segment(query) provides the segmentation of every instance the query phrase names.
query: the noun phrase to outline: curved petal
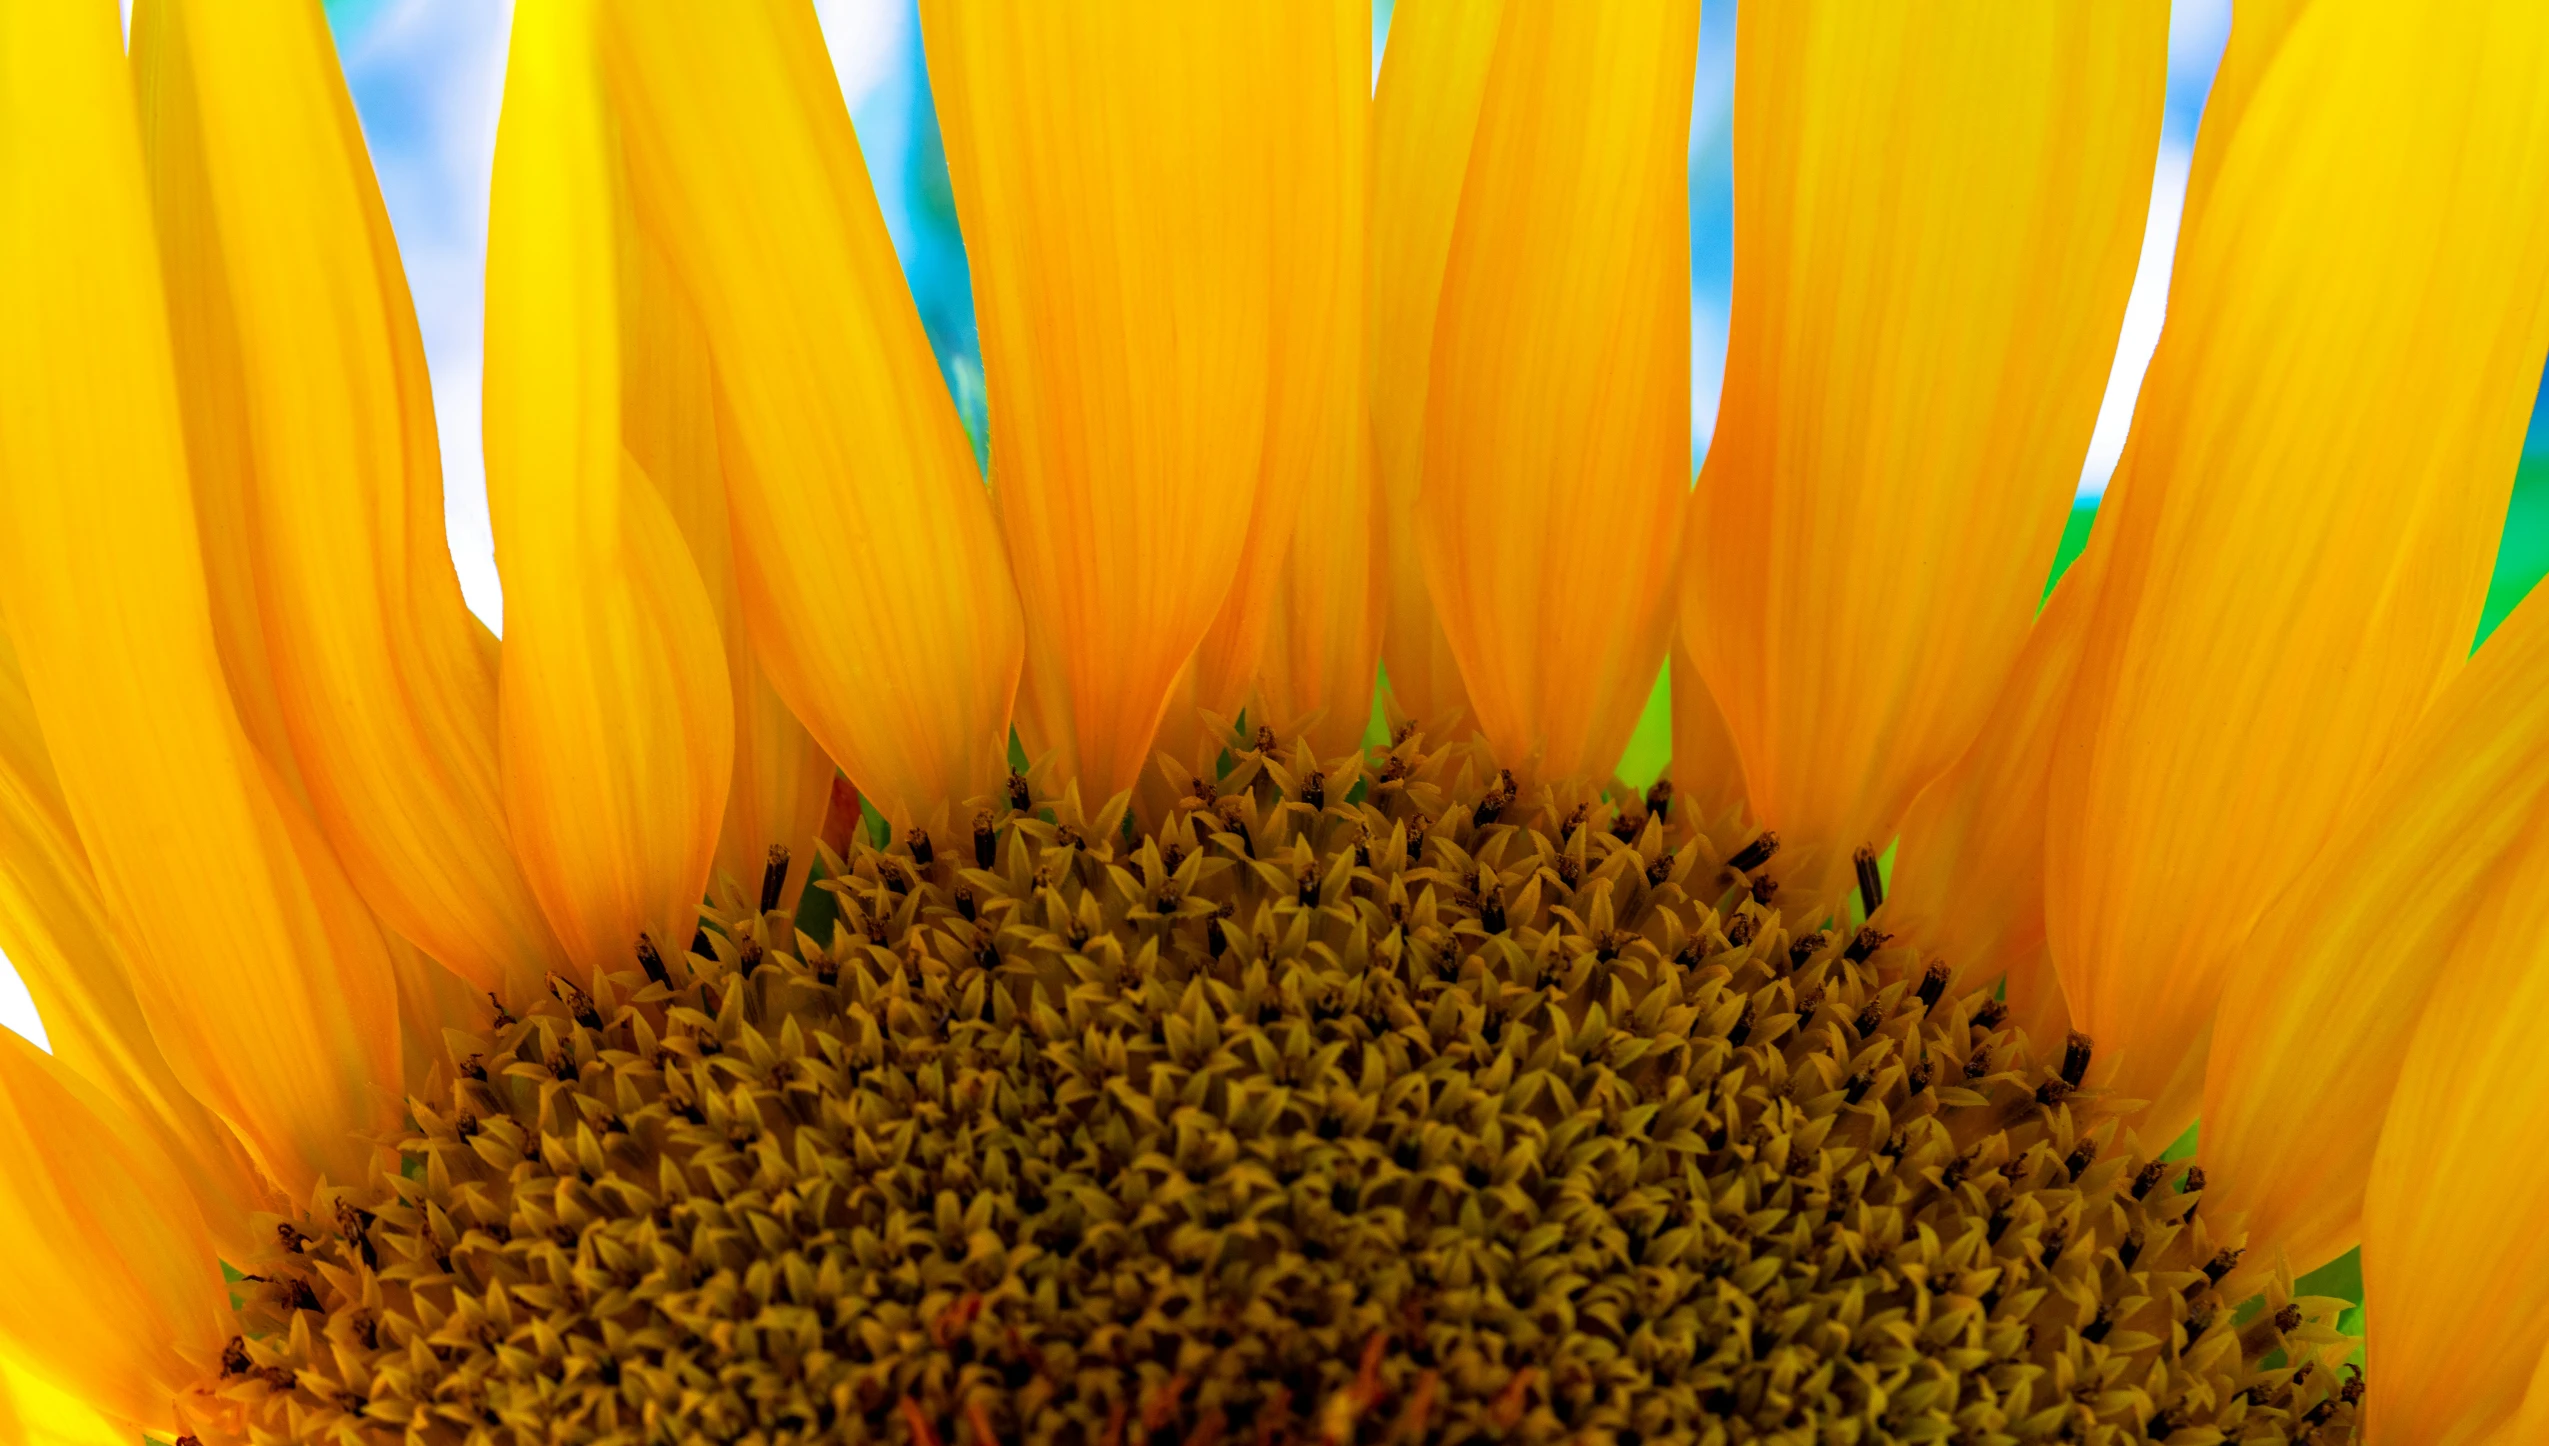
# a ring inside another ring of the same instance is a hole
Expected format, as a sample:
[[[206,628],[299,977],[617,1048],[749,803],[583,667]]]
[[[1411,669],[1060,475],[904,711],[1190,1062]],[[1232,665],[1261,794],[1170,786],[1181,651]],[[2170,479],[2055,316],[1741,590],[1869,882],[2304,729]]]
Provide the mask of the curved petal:
[[[280,720],[290,751],[258,741],[297,782],[347,872],[384,922],[481,988],[522,998],[562,956],[512,856],[497,778],[495,641],[465,608],[445,539],[439,457],[426,369],[405,282],[321,7],[313,0],[140,0],[134,47],[192,465],[206,508],[205,552],[234,618],[244,573],[263,638],[244,642],[225,626],[225,655],[251,721]]]
[[[930,0],[921,15],[973,277],[991,407],[993,483],[1028,634],[1018,724],[1029,754],[1057,753],[1059,772],[1094,802],[1133,786],[1142,776],[1173,688],[1216,618],[1239,570],[1263,480],[1276,348],[1310,350],[1313,337],[1274,326],[1276,272],[1304,286],[1335,267],[1333,211],[1313,201],[1298,216],[1273,201],[1277,184],[1301,184],[1335,161],[1332,138],[1318,142],[1323,161],[1296,149],[1288,119],[1332,95],[1334,39],[1311,44],[1337,24],[1336,7],[1248,0],[1202,7],[1168,1],[1059,7]]]
[[[1436,316],[1480,107],[1503,16],[1504,0],[1402,0],[1394,9],[1373,104],[1368,314],[1366,360],[1376,472],[1384,503],[1383,554],[1388,604],[1383,654],[1390,695],[1400,711],[1419,720],[1432,737],[1475,732],[1477,722],[1419,561],[1416,527]]]
[[[112,1421],[91,1402],[45,1378],[39,1369],[9,1355],[0,1355],[0,1437],[23,1446],[130,1446],[135,1430],[130,1424]]]
[[[1007,727],[1023,649],[1020,618],[992,511],[888,240],[811,9],[804,0],[745,0],[729,5],[636,4],[614,7],[605,41],[641,224],[663,245],[709,336],[738,451],[726,468],[739,587],[758,656],[780,694],[851,779],[889,816],[913,816],[990,789],[1006,770]]]
[[[2013,1020],[2039,1045],[2062,1037],[2071,1019],[2045,940],[2043,856],[2048,783],[2106,552],[2094,531],[2087,549],[2055,589],[1975,740],[1953,766],[1925,789],[1902,822],[1884,926],[1905,941],[1944,957],[1958,992],[2002,981]]]
[[[1371,77],[1369,0],[1296,0],[1298,13],[1274,31],[1283,79],[1274,89],[1275,123],[1289,139],[1274,149],[1269,183],[1282,202],[1271,263],[1274,294],[1262,469],[1237,572],[1195,655],[1197,705],[1216,714],[1232,716],[1251,698],[1297,526],[1306,521],[1322,538],[1311,560],[1321,566],[1336,537],[1335,499],[1345,487],[1371,484],[1361,464],[1366,439],[1361,369]],[[1314,494],[1331,510],[1309,511]],[[1360,597],[1354,581],[1337,578]]]
[[[228,695],[210,624],[134,107],[114,16],[102,7],[42,5],[0,9],[0,563],[0,598],[50,754],[153,1035],[185,1089],[237,1130],[263,1172],[297,1198],[321,1175],[361,1179],[370,1161],[363,1135],[396,1121],[401,1063],[391,980],[378,930],[315,829],[243,732]]]
[[[1673,642],[1670,661],[1672,752],[1667,774],[1674,786],[1674,806],[1682,817],[1697,821],[1704,829],[1717,820],[1749,816],[1749,808],[1741,761],[1722,714],[1677,632]]]
[[[2539,1087],[2539,1041],[2549,1026],[2549,936],[2538,927],[2538,900],[2549,896],[2549,830],[2534,819],[2487,899],[2449,955],[2400,1068],[2363,1201],[2363,1263],[2366,1298],[2380,1302],[2366,1317],[2367,1364],[2381,1383],[2370,1395],[2367,1440],[2386,1446],[2476,1443],[2517,1413],[2549,1335],[2549,1238],[2537,1226],[2549,1213],[2549,1154],[2536,1147],[2549,1127],[2549,1092]]]
[[[212,1375],[225,1333],[227,1295],[216,1250],[175,1164],[133,1123],[63,1067],[16,1035],[0,1030],[0,1235],[15,1242],[9,1290],[0,1293],[0,1346],[81,1400],[132,1428],[169,1432],[176,1423],[174,1403],[191,1385]]]
[[[1518,4],[1506,7],[1481,99],[1433,330],[1416,538],[1429,589],[1489,746],[1515,772],[1551,779],[1608,779],[1663,666],[1673,624],[1669,580],[1678,555],[1689,458],[1688,236],[1685,155],[1698,20],[1697,0],[1580,5]]]
[[[2293,26],[2243,114],[2200,222],[2181,242],[2167,327],[2141,393],[2131,442],[2098,523],[2110,553],[2053,773],[2046,881],[2048,931],[2075,1020],[2115,1062],[2122,1093],[2155,1102],[2142,1134],[2166,1139],[2196,1114],[2214,1006],[2235,963],[2274,967],[2244,946],[2258,918],[2301,869],[2468,653],[2549,337],[2549,11],[2514,0],[2445,13],[2366,0],[2318,0]]]
[[[643,290],[620,273],[629,238],[600,66],[598,0],[556,0],[518,13],[496,156],[489,245],[485,433],[490,504],[507,602],[501,705],[504,784],[515,849],[559,939],[587,974],[627,969],[645,938],[670,951],[689,941],[723,821],[734,747],[731,691],[714,609],[664,496],[630,455],[623,432],[623,375],[642,324],[623,321],[624,296]]]
[[[2008,7],[1978,2],[1939,7],[1753,7],[1738,15],[1736,273],[1724,402],[1689,514],[1682,628],[1742,754],[1753,808],[1832,877],[1860,846],[1885,847],[1917,793],[1972,741],[2028,635],[2101,401],[2139,253],[2164,100],[2168,11],[2160,5]]]
[[[2549,798],[2549,595],[2536,593],[2512,613],[2447,688],[2254,935],[2246,950],[2260,966],[2234,973],[2222,996],[2205,1083],[2203,1149],[2219,1180],[2207,1200],[2246,1214],[2253,1239],[2280,1244],[2297,1273],[2333,1258],[2354,1244],[2381,1117],[2441,961],[2470,923],[2470,905]]]
[[[24,982],[42,1020],[54,1056],[140,1126],[181,1168],[191,1193],[226,1249],[247,1246],[250,1213],[282,1204],[260,1180],[231,1129],[184,1090],[152,1036],[127,974],[127,966],[53,770],[13,649],[0,639],[0,951]]]
[[[1269,725],[1285,740],[1305,736],[1322,757],[1359,750],[1369,723],[1388,604],[1381,500],[1374,487],[1371,454],[1358,387],[1348,418],[1329,435],[1326,457],[1311,469],[1301,513],[1269,613],[1257,673],[1257,700]]]

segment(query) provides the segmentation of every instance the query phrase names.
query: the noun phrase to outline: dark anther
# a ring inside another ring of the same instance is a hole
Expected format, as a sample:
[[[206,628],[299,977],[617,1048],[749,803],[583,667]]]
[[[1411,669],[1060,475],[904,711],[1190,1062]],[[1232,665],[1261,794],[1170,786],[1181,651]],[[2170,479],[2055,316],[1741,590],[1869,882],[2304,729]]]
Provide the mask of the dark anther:
[[[1633,841],[1641,831],[1643,820],[1624,809],[1615,811],[1610,831],[1615,838],[1624,843]]]
[[[976,898],[969,885],[958,884],[953,891],[953,898],[956,909],[961,918],[969,923],[976,920],[979,912]]]
[[[1275,753],[1278,747],[1277,738],[1270,727],[1260,724],[1255,731],[1253,743],[1255,751],[1262,755]]]
[[[1758,923],[1756,916],[1738,915],[1727,924],[1724,931],[1730,948],[1740,948],[1750,943],[1757,931]]]
[[[1303,866],[1296,877],[1296,901],[1301,908],[1308,909],[1318,907],[1320,892],[1320,876],[1315,864]]]
[[[1355,865],[1359,868],[1370,869],[1372,865],[1369,834],[1367,830],[1358,836],[1354,848]]]
[[[2129,1233],[2117,1248],[2118,1259],[2121,1266],[2130,1271],[2145,1245],[2145,1236],[2141,1230],[2135,1229]]]
[[[1873,1076],[1871,1072],[1862,1070],[1849,1077],[1845,1084],[1845,1099],[1847,1104],[1856,1105],[1863,1100],[1873,1084]]]
[[[1887,1015],[1881,998],[1870,1000],[1853,1021],[1854,1031],[1863,1039],[1873,1035],[1882,1025]]]
[[[1013,811],[1026,812],[1033,806],[1027,779],[1024,775],[1013,770],[1008,777],[1007,786],[1009,805]]]
[[[1668,780],[1660,780],[1645,793],[1645,804],[1648,812],[1658,820],[1668,820],[1673,796],[1673,784]]]
[[[1876,850],[1864,845],[1854,851],[1852,858],[1864,914],[1872,917],[1883,903],[1883,882]]]
[[[738,970],[744,977],[748,978],[765,957],[765,950],[756,940],[745,938],[738,948]]]
[[[2244,1252],[2237,1248],[2226,1248],[2217,1252],[2202,1269],[2208,1284],[2217,1284],[2237,1267]]]
[[[1385,759],[1380,777],[1383,784],[1405,780],[1409,776],[1410,770],[1405,759],[1394,754]]]
[[[2145,1434],[2153,1440],[2162,1440],[2191,1424],[2184,1412],[2176,1408],[2163,1410],[2149,1420]]]
[[[1853,963],[1864,962],[1892,936],[1883,931],[1863,926],[1856,933],[1844,951],[1844,958]]]
[[[1491,935],[1504,933],[1507,928],[1505,907],[1500,884],[1490,883],[1480,898],[1479,917],[1482,928]]]
[[[602,1023],[592,998],[572,982],[557,974],[552,973],[547,976],[551,992],[578,1022],[590,1028],[599,1029]],[[641,945],[646,944],[645,935],[640,935]],[[641,952],[641,962],[647,956]],[[656,964],[660,969],[660,958]]]
[[[1581,881],[1582,867],[1578,860],[1571,855],[1560,855],[1555,861],[1554,869],[1562,884],[1569,890],[1576,888]]]
[[[987,870],[993,867],[997,854],[997,838],[994,830],[992,816],[986,811],[976,813],[972,826],[973,853],[978,868]]]
[[[689,946],[689,952],[704,958],[714,958],[713,943],[704,925],[695,930],[694,937]]]
[[[1415,820],[1407,833],[1406,860],[1410,865],[1421,862],[1423,848],[1427,835],[1423,820]]]
[[[1066,845],[1076,852],[1086,851],[1087,845],[1086,836],[1077,828],[1069,825],[1063,825],[1056,828],[1056,842]],[[1253,844],[1250,844],[1250,856],[1253,857]]]
[[[1299,800],[1315,810],[1324,809],[1326,780],[1323,772],[1313,768],[1302,780]]]
[[[1563,821],[1559,829],[1561,846],[1570,840],[1575,832],[1586,823],[1589,813],[1588,805],[1578,804]]]
[[[2189,1343],[2198,1340],[2209,1332],[2216,1318],[2215,1312],[2208,1309],[2191,1314],[2186,1324]],[[2305,1363],[2304,1372],[2308,1369]]]
[[[242,1337],[234,1336],[225,1344],[220,1357],[220,1369],[222,1377],[227,1378],[245,1375],[253,1368]]]
[[[790,852],[784,845],[774,844],[768,848],[760,892],[760,911],[766,913],[776,910],[779,906],[790,863]]]
[[[2179,1194],[2184,1195],[2200,1194],[2206,1187],[2206,1174],[2200,1166],[2190,1166],[2179,1186]]]
[[[2272,1319],[2276,1333],[2287,1334],[2297,1329],[2303,1322],[2303,1313],[2297,1305],[2287,1303],[2276,1312]]]
[[[1966,1060],[1963,1070],[1963,1077],[1969,1081],[1980,1079],[1991,1072],[1992,1064],[1988,1048],[1977,1048]]]
[[[458,1065],[458,1071],[463,1077],[483,1084],[488,1082],[483,1056],[472,1054],[462,1059]]]
[[[1822,932],[1812,932],[1800,936],[1792,942],[1788,952],[1789,967],[1793,970],[1805,966],[1828,940]]]
[[[637,937],[635,951],[638,959],[648,978],[656,983],[671,987],[669,975],[661,955],[649,934],[642,932]],[[595,1027],[599,1027],[598,1018],[593,1022]]]
[[[980,968],[986,971],[996,970],[1001,962],[994,940],[986,934],[972,956],[974,963]]]
[[[1220,958],[1227,950],[1227,940],[1220,917],[1215,917],[1207,921],[1206,936],[1207,948],[1211,957]]]
[[[2055,1267],[2068,1247],[2068,1230],[2066,1226],[2058,1224],[2046,1232],[2040,1258],[2042,1265],[2049,1270]]]
[[[1752,880],[1750,886],[1750,895],[1755,903],[1766,906],[1775,898],[1778,888],[1777,880],[1766,877],[1759,877]]]
[[[2074,1030],[2067,1035],[2061,1073],[2064,1080],[2075,1088],[2083,1084],[2091,1061],[2093,1045],[2090,1037]]]
[[[1768,862],[1777,852],[1780,846],[1778,833],[1766,831],[1747,844],[1728,860],[1729,866],[1739,871],[1748,872]]]
[[[2075,1183],[2094,1162],[2099,1148],[2093,1139],[2082,1139],[2066,1158],[2064,1162],[2067,1178]]]
[[[1987,1030],[1996,1030],[2007,1020],[2008,1012],[2005,1002],[1997,999],[1984,1001],[1974,1014],[1974,1023]]]
[[[2338,1397],[2348,1404],[2359,1404],[2366,1393],[2366,1384],[2359,1365],[2348,1364],[2349,1377],[2340,1388]]]
[[[496,995],[491,992],[487,994],[493,1011],[493,1027],[500,1030],[508,1027],[519,1021]]]
[[[2304,1414],[2299,1424],[2306,1429],[2312,1430],[2326,1423],[2329,1418],[2333,1416],[2337,1403],[2336,1398],[2324,1398]]]
[[[289,1281],[285,1292],[287,1308],[296,1311],[324,1312],[324,1308],[310,1283],[302,1279],[294,1278]]]
[[[2057,1077],[2042,1082],[2035,1092],[2035,1099],[2040,1106],[2051,1108],[2068,1097],[2072,1089],[2069,1083]]]
[[[1754,1005],[1748,1000],[1738,1017],[1727,1033],[1726,1037],[1731,1046],[1741,1046],[1748,1037],[1754,1021]]]
[[[2005,1233],[2012,1220],[2007,1203],[1996,1208],[1986,1222],[1986,1240],[1988,1244],[1996,1245]]]
[[[1916,995],[1925,1010],[1934,1009],[1945,992],[1949,977],[1949,971],[1943,963],[1934,962],[1928,966],[1916,991]]]
[[[914,864],[921,869],[928,869],[934,864],[934,849],[927,832],[917,827],[907,831],[906,839]]]
[[[1645,868],[1645,877],[1650,887],[1659,887],[1669,878],[1674,862],[1674,850],[1667,848]]]
[[[1946,1164],[1942,1171],[1941,1180],[1944,1188],[1952,1193],[1962,1183],[1972,1168],[1973,1161],[1967,1156],[1960,1156]]]
[[[2103,1342],[2111,1330],[2112,1324],[2110,1309],[2107,1305],[2101,1304],[2093,1321],[2081,1330],[2081,1335],[2084,1340],[2093,1344]]]
[[[312,1238],[289,1223],[279,1223],[276,1228],[276,1234],[279,1242],[285,1251],[292,1254],[301,1254],[306,1243]]]
[[[474,1113],[463,1111],[457,1116],[455,1124],[455,1134],[464,1141],[475,1137],[481,1132],[482,1126]]]
[[[1796,1012],[1799,1018],[1801,1030],[1812,1023],[1815,1014],[1825,999],[1826,989],[1820,984],[1796,999]]]
[[[1932,1066],[1928,1060],[1924,1059],[1914,1063],[1906,1073],[1906,1097],[1916,1097],[1927,1089],[1932,1079]]]
[[[2145,1199],[2167,1174],[2169,1166],[2164,1162],[2154,1161],[2145,1165],[2136,1175],[2131,1187],[2131,1194],[2135,1200]]]

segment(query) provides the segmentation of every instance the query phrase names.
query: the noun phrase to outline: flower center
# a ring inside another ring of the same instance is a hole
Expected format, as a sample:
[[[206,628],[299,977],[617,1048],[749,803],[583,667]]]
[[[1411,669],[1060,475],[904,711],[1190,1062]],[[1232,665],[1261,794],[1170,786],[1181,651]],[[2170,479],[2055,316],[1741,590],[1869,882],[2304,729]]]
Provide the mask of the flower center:
[[[2137,1158],[2082,1079],[2088,1041],[2039,1058],[1988,995],[1950,996],[1946,972],[1866,929],[1803,929],[1775,908],[1776,844],[1713,839],[1650,804],[1538,799],[1411,735],[1376,765],[1250,751],[1138,841],[1030,807],[984,814],[967,847],[860,845],[825,892],[838,925],[823,943],[738,899],[692,954],[546,1000],[461,1053],[437,1102],[414,1101],[404,1172],[350,1192],[258,1266],[222,1390],[288,1440],[338,1440],[351,1419],[448,1441],[1008,1441],[1753,1440],[1846,1421],[1895,1439],[2143,1440],[2208,1427],[2240,1440],[2351,1439],[2361,1381],[2336,1364],[2348,1344],[2278,1294],[2243,1320],[2221,1290],[2238,1265],[2201,1212],[2202,1170]]]

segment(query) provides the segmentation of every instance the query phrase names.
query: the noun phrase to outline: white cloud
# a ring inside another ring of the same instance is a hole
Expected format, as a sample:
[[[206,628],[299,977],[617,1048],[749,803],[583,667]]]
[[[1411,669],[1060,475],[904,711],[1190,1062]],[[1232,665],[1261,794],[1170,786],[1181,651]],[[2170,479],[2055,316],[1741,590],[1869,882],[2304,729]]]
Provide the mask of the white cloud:
[[[911,0],[816,0],[816,11],[843,96],[851,109],[856,110],[870,95],[891,80],[901,58],[905,32],[911,20]]]
[[[2110,376],[2077,491],[2082,497],[2102,496],[2120,459],[2139,389],[2160,338],[2191,156],[2189,148],[2171,142],[2160,148],[2143,244]]]

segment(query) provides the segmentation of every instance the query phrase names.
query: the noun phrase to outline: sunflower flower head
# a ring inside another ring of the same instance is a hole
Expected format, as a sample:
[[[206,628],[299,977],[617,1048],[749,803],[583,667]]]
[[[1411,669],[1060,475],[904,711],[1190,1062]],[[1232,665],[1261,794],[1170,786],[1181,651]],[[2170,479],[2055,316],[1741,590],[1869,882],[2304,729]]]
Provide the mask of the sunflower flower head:
[[[922,1],[926,49],[977,301],[991,409],[987,479],[937,375],[807,4],[521,0],[493,176],[483,443],[508,619],[500,642],[465,611],[442,535],[438,445],[411,303],[320,6],[307,0],[138,0],[128,53],[106,0],[0,7],[0,933],[57,1051],[0,1038],[0,1218],[21,1244],[0,1312],[0,1421],[63,1440],[233,1443],[1756,1442],[2549,1442],[2549,1180],[2532,1043],[2549,1023],[2549,958],[2525,905],[2549,892],[2549,603],[2527,602],[2470,655],[2525,408],[2549,348],[2549,13],[2513,0],[2431,11],[2350,0],[2241,12],[2195,158],[2166,331],[2089,551],[2036,608],[2131,287],[2162,108],[2167,8],[1747,7],[1739,23],[1735,301],[1724,412],[1692,483],[1685,176],[1696,0],[1401,0],[1376,90],[1362,4]],[[1658,673],[1670,679],[1674,762],[1650,789],[1614,774]],[[2372,1312],[2361,1340],[2299,1278],[2358,1245]]]

